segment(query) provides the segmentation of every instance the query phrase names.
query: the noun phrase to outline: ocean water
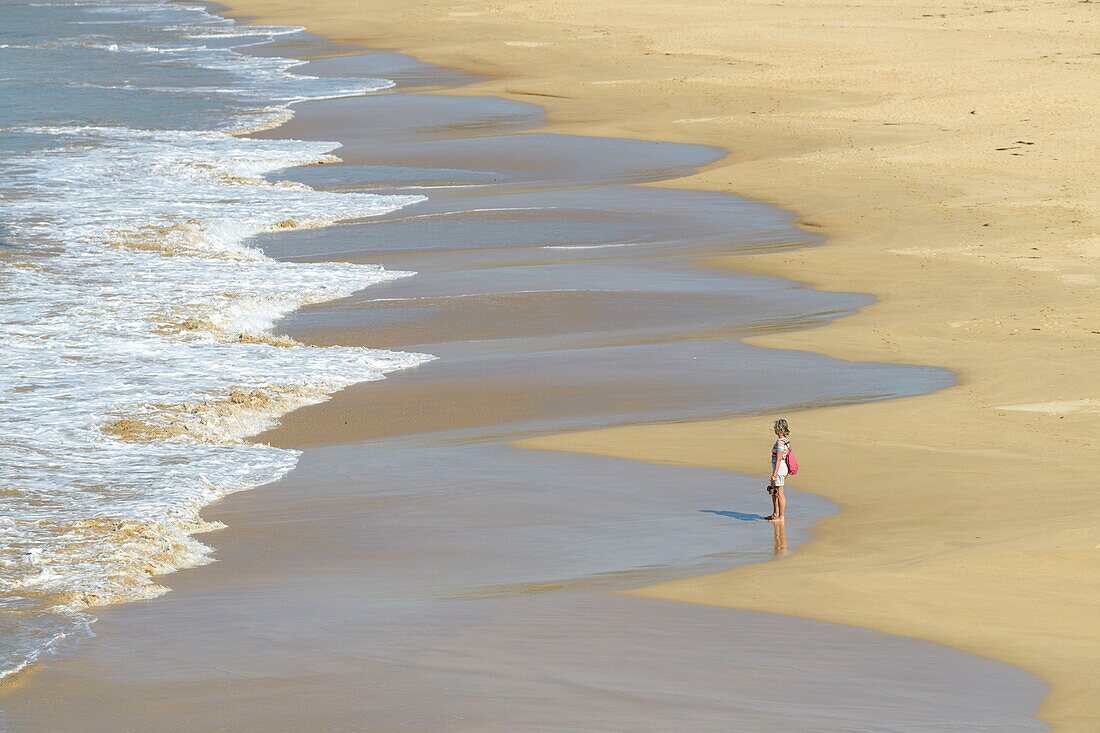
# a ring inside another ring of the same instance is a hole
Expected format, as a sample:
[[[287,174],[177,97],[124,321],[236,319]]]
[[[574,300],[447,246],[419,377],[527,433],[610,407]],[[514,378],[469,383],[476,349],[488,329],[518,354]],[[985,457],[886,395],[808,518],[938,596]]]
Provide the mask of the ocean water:
[[[420,197],[324,192],[276,179],[279,169],[331,160],[337,144],[246,139],[241,133],[276,125],[290,116],[293,102],[371,93],[393,85],[389,80],[316,78],[294,73],[298,60],[247,56],[240,50],[301,29],[239,26],[198,6],[160,0],[0,1],[0,435],[0,677],[12,674],[51,650],[89,633],[95,605],[160,595],[156,575],[209,561],[208,549],[192,536],[211,527],[199,518],[200,508],[226,493],[252,488],[279,478],[296,465],[297,453],[244,442],[293,408],[320,401],[338,389],[424,362],[426,355],[355,348],[311,348],[267,334],[275,320],[302,305],[343,297],[374,283],[409,275],[367,265],[278,263],[248,245],[254,234],[372,216],[417,203]]]

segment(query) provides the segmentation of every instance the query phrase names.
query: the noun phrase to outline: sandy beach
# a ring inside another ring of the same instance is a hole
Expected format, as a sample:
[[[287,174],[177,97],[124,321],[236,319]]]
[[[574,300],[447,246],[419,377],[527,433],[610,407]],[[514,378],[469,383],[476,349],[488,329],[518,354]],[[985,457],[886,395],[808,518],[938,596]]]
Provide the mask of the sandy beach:
[[[629,185],[686,175],[723,157],[715,147],[545,134],[541,107],[455,91],[470,78],[392,54],[365,53],[312,63],[305,72],[398,77],[398,93],[300,104],[293,122],[259,137],[340,140],[343,163],[283,170],[277,176],[325,189],[403,193],[430,190],[429,199],[405,210],[314,230],[281,230],[252,240],[269,256],[286,263],[381,263],[420,274],[302,309],[279,323],[276,332],[309,344],[383,347],[434,353],[436,362],[339,392],[331,401],[292,413],[259,441],[305,451],[285,480],[217,501],[202,516],[228,528],[201,538],[215,548],[217,563],[157,579],[174,592],[150,602],[97,608],[96,637],[43,662],[2,691],[3,724],[22,731],[414,730],[724,730],[829,731],[1044,730],[1033,715],[1047,687],[1023,670],[923,641],[804,619],[639,597],[621,592],[743,565],[792,560],[805,548],[812,527],[837,509],[825,499],[791,490],[799,511],[785,526],[760,521],[766,503],[757,474],[515,448],[517,438],[589,427],[761,412],[777,404],[843,404],[925,393],[955,383],[944,369],[846,361],[741,343],[750,334],[789,333],[849,315],[872,302],[867,296],[820,292],[790,280],[715,267],[716,258],[815,246],[821,237],[795,229],[788,213],[726,193]],[[326,53],[328,44],[309,39],[272,44],[268,52]]]
[[[1094,731],[1098,724],[1100,545],[1090,485],[1100,400],[1094,389],[1098,237],[1094,14],[1086,2],[1033,7],[992,3],[941,6],[713,3],[394,6],[368,2],[249,0],[230,9],[239,21],[306,26],[313,35],[289,36],[255,53],[313,58],[306,74],[392,78],[397,93],[311,102],[259,139],[340,140],[341,164],[293,168],[277,176],[325,191],[429,195],[426,202],[365,220],[254,236],[255,247],[281,263],[379,263],[420,274],[305,308],[278,322],[277,333],[316,346],[363,346],[433,354],[439,359],[287,415],[258,441],[305,452],[284,480],[221,500],[202,515],[229,528],[204,537],[219,562],[156,579],[174,591],[153,601],[100,608],[93,638],[0,687],[0,726],[22,731],[673,730]],[[792,482],[792,516],[785,526],[759,521],[774,406],[784,404],[804,471]]]
[[[1095,12],[1088,3],[1062,2],[1039,7],[987,2],[920,7],[907,4],[619,4],[566,2],[540,6],[467,3],[439,8],[327,1],[304,7],[288,2],[240,3],[235,12],[272,22],[303,23],[318,34],[379,48],[396,47],[432,61],[493,76],[466,92],[539,101],[555,131],[720,145],[731,157],[676,186],[732,191],[795,210],[805,229],[826,235],[828,246],[737,260],[735,267],[794,277],[823,289],[873,293],[881,302],[821,329],[756,337],[750,343],[856,359],[944,366],[958,374],[960,386],[915,399],[789,414],[809,479],[843,510],[821,524],[813,545],[790,561],[646,588],[645,595],[817,618],[945,643],[1033,670],[1053,685],[1040,714],[1059,731],[1095,730],[1100,657],[1097,512],[1088,478],[1095,470],[1098,400],[1091,375],[1096,371],[1097,200]],[[538,440],[535,447],[759,471],[756,452],[737,449],[767,439],[758,419],[631,428]]]
[[[343,163],[295,168],[278,175],[319,186],[404,192],[431,183],[429,200],[409,209],[328,228],[263,234],[254,245],[283,262],[376,262],[419,272],[418,276],[305,308],[279,322],[277,334],[313,344],[361,344],[428,351],[440,358],[396,379],[360,384],[289,416],[260,441],[306,451],[286,480],[228,497],[203,514],[228,528],[210,537],[219,562],[162,579],[174,591],[154,602],[97,608],[96,638],[36,666],[26,685],[4,689],[3,721],[20,731],[169,731],[530,730],[725,731],[734,719],[746,731],[844,731],[871,724],[881,731],[1046,730],[1032,715],[1046,687],[1024,671],[937,645],[831,624],[618,594],[648,584],[791,556],[834,505],[791,489],[801,513],[782,526],[761,521],[762,491],[753,475],[515,448],[510,441],[555,430],[757,411],[773,404],[857,402],[927,392],[954,382],[944,370],[836,361],[818,355],[745,346],[746,333],[792,331],[852,313],[867,297],[817,292],[798,283],[699,265],[721,253],[775,251],[816,244],[783,211],[725,194],[626,185],[689,173],[721,156],[711,147],[541,134],[541,109],[479,96],[412,95],[398,94],[315,102],[297,108],[295,120],[263,138],[341,138]],[[408,90],[433,89],[454,75],[387,54],[363,54],[310,65],[310,72],[378,74],[397,66]],[[776,390],[776,374],[807,375],[793,392]]]

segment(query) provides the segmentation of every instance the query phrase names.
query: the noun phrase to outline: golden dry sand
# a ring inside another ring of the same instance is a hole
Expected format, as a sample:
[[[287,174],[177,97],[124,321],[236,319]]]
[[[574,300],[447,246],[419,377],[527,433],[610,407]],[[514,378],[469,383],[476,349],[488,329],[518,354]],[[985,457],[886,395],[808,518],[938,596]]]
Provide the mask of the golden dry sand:
[[[409,52],[424,60],[489,74],[493,80],[464,90],[536,102],[548,108],[553,131],[707,143],[730,149],[729,159],[675,185],[731,191],[797,210],[805,227],[829,235],[825,248],[730,260],[729,266],[787,276],[828,289],[874,293],[881,303],[824,328],[754,339],[763,346],[814,350],[842,358],[942,365],[959,373],[959,387],[921,398],[787,414],[804,467],[794,485],[834,498],[844,510],[821,525],[814,544],[785,561],[646,588],[638,594],[812,617],[934,640],[1026,667],[1053,684],[1040,716],[1062,732],[1100,729],[1100,510],[1092,480],[1099,467],[1100,355],[1100,202],[1095,185],[1100,178],[1100,5],[1072,0],[1037,3],[948,0],[939,4],[713,0],[674,3],[576,0],[536,3],[455,2],[407,5],[367,0],[246,0],[232,3],[239,14],[263,21],[302,24],[327,37]],[[766,417],[690,424],[639,426],[529,441],[530,446],[764,473],[771,439]]]

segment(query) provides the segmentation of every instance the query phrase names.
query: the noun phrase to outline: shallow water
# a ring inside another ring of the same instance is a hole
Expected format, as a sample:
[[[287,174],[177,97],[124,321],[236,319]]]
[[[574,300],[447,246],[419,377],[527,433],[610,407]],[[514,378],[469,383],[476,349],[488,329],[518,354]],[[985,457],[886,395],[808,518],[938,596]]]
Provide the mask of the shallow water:
[[[636,422],[711,417],[796,405],[836,404],[921,393],[954,383],[949,372],[901,365],[855,364],[800,352],[760,349],[740,342],[744,336],[809,327],[852,312],[874,300],[863,295],[821,292],[781,278],[748,276],[704,264],[713,258],[818,244],[818,238],[794,227],[790,213],[725,193],[639,186],[640,182],[673,178],[724,156],[712,147],[514,131],[524,110],[531,125],[543,119],[530,105],[503,105],[488,97],[388,95],[310,103],[292,122],[263,136],[332,134],[344,140],[342,164],[289,170],[284,175],[335,191],[426,191],[429,199],[412,208],[319,230],[260,235],[254,243],[270,256],[293,262],[375,262],[419,272],[416,278],[381,285],[347,299],[306,307],[283,319],[276,329],[311,343],[383,346],[432,353],[440,359],[390,383],[355,387],[330,404],[286,418],[299,440],[311,445],[329,424],[348,424],[347,438],[372,438],[434,430],[469,437],[493,429],[515,434]],[[394,150],[439,166],[448,176],[429,185],[425,167],[394,166]],[[372,146],[375,131],[388,143]],[[357,415],[369,405],[371,419]]]
[[[904,733],[1045,731],[1031,716],[1045,689],[1032,675],[992,661],[924,642],[811,621],[616,595],[645,582],[771,559],[785,551],[772,524],[754,519],[767,502],[758,480],[728,472],[518,450],[494,442],[450,444],[412,437],[308,449],[295,472],[260,491],[230,496],[210,511],[231,528],[214,536],[220,563],[171,576],[176,592],[150,602],[105,610],[99,637],[66,663],[47,666],[26,691],[9,697],[11,722],[23,731],[94,733],[125,731],[235,732],[387,730],[446,731],[765,731],[839,733],[870,731]],[[794,492],[786,542],[794,553],[815,520],[832,509],[817,498]]]
[[[364,287],[405,275],[369,265],[277,263],[244,243],[248,237],[273,228],[310,228],[342,219],[375,216],[417,202],[420,197],[330,193],[278,181],[278,169],[328,160],[335,143],[243,139],[234,132],[278,123],[293,101],[368,93],[393,85],[388,79],[306,76],[292,71],[300,62],[284,58],[243,56],[238,49],[296,31],[289,28],[243,28],[194,6],[156,0],[4,3],[0,40],[0,191],[5,201],[0,277],[0,524],[0,678],[20,668],[67,637],[86,633],[89,605],[162,593],[149,574],[206,561],[208,550],[189,536],[204,525],[197,511],[220,495],[276,480],[295,464],[297,453],[242,442],[292,408],[323,399],[338,388],[423,362],[425,356],[364,349],[315,349],[271,342],[264,334],[275,320],[303,304],[343,297]]]
[[[90,129],[56,118],[57,129],[4,128],[21,156],[9,197],[23,217],[0,264],[46,259],[37,289],[15,280],[0,296],[58,310],[51,322],[28,310],[3,328],[53,323],[47,360],[11,352],[42,378],[2,392],[22,418],[63,427],[26,436],[0,423],[0,441],[66,457],[37,464],[36,495],[17,482],[12,514],[53,505],[59,525],[79,525],[88,542],[63,544],[43,534],[40,552],[4,565],[24,588],[49,569],[53,586],[23,611],[2,616],[11,659],[29,659],[90,620],[82,602],[157,594],[146,573],[206,562],[208,551],[187,535],[204,527],[197,510],[217,496],[282,476],[260,495],[232,497],[206,513],[235,529],[211,538],[223,563],[165,580],[181,591],[152,603],[106,610],[106,632],[66,664],[44,664],[31,695],[9,696],[11,719],[27,730],[347,730],[361,727],[430,730],[844,730],[1042,729],[1028,717],[1043,689],[1027,674],[940,647],[820,624],[610,595],[649,581],[766,560],[798,545],[829,504],[795,493],[798,510],[783,538],[754,511],[767,505],[757,479],[718,472],[514,450],[500,440],[534,431],[919,393],[951,382],[944,371],[858,364],[745,347],[737,335],[813,325],[867,304],[861,296],[816,293],[793,282],[716,273],[695,259],[813,243],[780,211],[729,196],[628,186],[683,175],[722,156],[715,148],[529,134],[543,120],[539,108],[485,98],[383,96],[309,104],[287,127],[246,140],[225,132],[283,118],[291,100],[379,90],[391,79],[418,88],[466,83],[470,78],[386,53],[320,61],[300,70],[278,56],[312,44],[278,29],[244,30],[186,5],[114,2],[62,9],[105,33],[34,42],[66,56],[59,79],[87,74],[116,101],[89,106]],[[310,448],[292,473],[299,452],[249,444],[242,438],[285,419],[291,445],[329,441],[343,418],[345,444]],[[339,388],[421,362],[420,350],[442,358],[400,378],[349,389],[328,404],[284,415]],[[134,416],[156,430],[182,429],[175,437],[123,442],[102,427]],[[336,145],[310,137],[342,140],[346,165],[316,165]],[[283,40],[246,59],[233,49],[278,35]],[[280,332],[319,346],[309,350],[269,337],[276,321]]]

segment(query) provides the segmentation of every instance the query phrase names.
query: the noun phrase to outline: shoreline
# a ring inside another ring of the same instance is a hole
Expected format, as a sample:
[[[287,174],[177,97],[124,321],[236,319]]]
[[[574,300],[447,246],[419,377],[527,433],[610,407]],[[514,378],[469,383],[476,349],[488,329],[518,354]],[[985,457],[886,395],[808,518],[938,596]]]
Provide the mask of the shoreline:
[[[1096,314],[1094,240],[1098,216],[1087,181],[1098,171],[1087,97],[1088,60],[1076,65],[1041,59],[1088,54],[1088,8],[1068,3],[1037,10],[984,2],[985,14],[950,8],[942,15],[894,5],[859,11],[843,6],[736,7],[740,25],[715,30],[691,8],[655,9],[609,21],[603,6],[452,11],[363,7],[364,26],[350,26],[339,1],[314,8],[307,27],[332,39],[406,50],[426,60],[499,76],[462,92],[537,99],[548,108],[552,130],[717,144],[735,152],[726,163],[674,184],[730,190],[801,212],[805,227],[830,235],[827,248],[737,259],[737,268],[768,274],[788,273],[819,288],[879,294],[878,304],[822,328],[749,340],[768,347],[805,349],[846,359],[947,366],[959,375],[960,386],[915,399],[814,411],[791,419],[800,451],[818,486],[845,511],[822,524],[812,546],[792,562],[665,584],[641,593],[783,613],[795,588],[803,603],[794,613],[943,642],[1038,672],[1054,686],[1040,714],[1060,730],[1089,730],[1100,714],[1094,693],[1100,643],[1088,620],[1097,617],[1095,510],[1085,489],[1059,491],[1060,507],[1050,506],[1051,456],[1096,445],[1095,398],[1082,387],[1094,367],[1087,351],[1095,338],[1086,321]],[[756,433],[741,420],[699,425],[634,427],[527,442],[531,446],[680,462],[748,468],[728,447]],[[288,22],[298,13],[292,4],[272,2],[235,5],[265,21]],[[1031,100],[1024,119],[1016,109],[1008,68],[1027,81]],[[736,593],[746,576],[767,575],[766,587],[750,599]],[[1076,451],[1079,473],[1087,476],[1100,461],[1088,451]],[[575,38],[581,29],[605,42],[597,54]],[[865,465],[898,467],[888,480]],[[743,111],[721,118],[712,113],[723,104]],[[966,515],[982,517],[980,535],[964,520]],[[961,32],[972,45],[954,56]],[[1076,107],[1066,107],[1059,93],[1076,96]],[[888,589],[877,598],[859,588]],[[661,28],[683,31],[671,39]]]
[[[32,692],[18,700],[19,717],[54,733],[75,724],[66,717],[76,711],[76,730],[98,729],[104,722],[146,730],[163,715],[175,716],[181,698],[192,711],[186,719],[189,730],[288,726],[295,720],[346,731],[348,722],[385,721],[395,703],[404,725],[402,697],[385,694],[357,714],[347,697],[366,680],[408,676],[418,694],[428,685],[451,686],[431,656],[445,650],[480,661],[469,671],[498,678],[490,688],[475,686],[473,700],[458,696],[456,706],[493,720],[482,700],[490,690],[515,696],[525,701],[531,693],[522,685],[541,684],[547,709],[542,725],[569,726],[573,715],[586,722],[595,714],[616,714],[616,720],[636,720],[635,729],[668,730],[667,717],[706,722],[707,728],[724,729],[731,711],[775,730],[766,720],[786,720],[786,729],[804,730],[797,720],[825,716],[834,726],[859,713],[844,706],[858,688],[862,706],[879,704],[892,711],[876,720],[885,726],[890,714],[902,715],[908,731],[957,719],[1003,729],[1006,724],[1034,725],[1020,709],[1031,710],[1038,684],[1025,674],[937,647],[802,622],[650,601],[617,599],[607,591],[704,569],[691,561],[723,567],[734,561],[760,562],[773,548],[778,555],[787,549],[778,527],[745,521],[753,515],[694,507],[745,503],[758,493],[755,478],[676,468],[665,477],[642,464],[615,464],[602,459],[560,460],[546,454],[511,449],[495,440],[488,461],[469,445],[448,449],[422,439],[315,449],[305,455],[305,464],[282,482],[219,502],[208,514],[231,527],[213,539],[221,563],[171,577],[176,592],[158,601],[102,611],[104,638],[73,657],[49,663]],[[752,691],[773,666],[794,684],[795,702],[809,691],[816,705],[811,713],[767,714],[753,710],[763,690]],[[351,226],[265,238],[263,242],[307,253],[369,232]],[[621,669],[640,658],[664,660],[651,674],[634,673],[625,679],[646,696],[678,698],[678,704],[605,707],[623,693]],[[351,333],[345,316],[363,308],[361,303],[342,314],[341,306],[304,310],[289,331],[313,341],[309,317],[337,318],[336,341],[342,341]],[[278,691],[306,687],[333,703],[318,720],[315,707],[295,705],[289,716],[276,712],[288,702]],[[604,696],[554,705],[561,678],[604,691]],[[736,293],[752,280],[672,271],[706,292],[718,282]],[[485,494],[491,485],[504,492],[488,504],[517,521],[534,522],[528,529],[484,522]],[[538,664],[510,671],[509,639],[524,638]],[[438,272],[393,286],[394,294],[439,292]],[[796,648],[778,654],[765,642],[753,643],[762,628],[798,641]],[[622,233],[607,221],[586,218],[580,241],[588,243],[596,230],[613,241]],[[424,722],[453,730],[452,695],[443,709],[422,711]],[[405,638],[409,611],[419,620],[412,649],[394,645],[393,630]],[[813,313],[807,291],[788,287],[795,314]],[[446,641],[456,635],[471,636],[465,625],[453,629],[452,615],[475,622],[479,631],[460,647]],[[554,540],[541,549],[547,558],[530,567],[531,539],[548,533]],[[650,296],[644,313],[664,319],[678,310]],[[455,482],[453,462],[461,457],[471,475],[460,484],[439,486],[439,476]],[[334,617],[356,626],[383,624],[372,633],[342,634]],[[607,327],[622,328],[621,317],[601,306],[592,310]],[[551,477],[567,468],[572,480],[554,479],[530,493],[531,476]],[[827,685],[838,692],[824,701],[820,664],[835,665]],[[417,635],[442,623],[443,637],[425,647]],[[667,674],[686,663],[697,673],[687,684]],[[391,649],[389,664],[376,669],[378,643],[384,640]],[[348,119],[363,120],[354,100],[337,104]],[[497,417],[489,429],[516,436],[518,427]],[[325,623],[302,623],[299,608],[314,608]],[[567,325],[561,335],[601,338],[598,333]],[[714,670],[714,644],[721,644],[718,658],[743,660],[731,670],[725,662]],[[630,528],[638,522],[656,522],[661,531],[639,534]],[[589,548],[581,554],[556,550],[561,537],[573,537],[566,545]],[[497,326],[491,318],[466,318],[492,334]],[[505,552],[501,542],[515,533],[523,544]],[[691,648],[706,637],[709,653],[697,658]],[[302,431],[286,425],[281,431],[290,445]],[[389,477],[364,483],[362,478],[384,467]],[[420,464],[430,456],[448,470],[427,470]],[[550,151],[568,149],[579,141],[563,138]],[[472,552],[486,553],[479,563],[459,562]],[[746,678],[732,687],[720,669]],[[604,650],[577,669],[576,664],[593,653],[593,646]],[[337,175],[339,167],[301,174]],[[596,147],[617,151],[621,146],[607,140]],[[747,293],[773,290],[776,283],[765,283]],[[693,307],[691,323],[698,327],[702,312]],[[649,200],[642,189],[633,189],[632,199]],[[502,713],[515,723],[504,694]],[[700,525],[697,511],[717,516]],[[538,300],[531,300],[525,313],[538,313]],[[794,518],[790,530],[801,534],[800,518]],[[396,609],[399,618],[387,621],[387,607]],[[443,365],[462,361],[460,354],[437,363]],[[373,343],[375,333],[367,329],[360,338]],[[545,340],[547,323],[533,323]],[[341,394],[333,403],[349,403],[350,394]],[[800,507],[822,504],[806,496]],[[563,490],[581,493],[570,500],[561,496]],[[340,429],[329,425],[325,432],[336,437]],[[300,414],[327,412],[322,405]],[[685,202],[670,191],[663,199]],[[248,680],[266,680],[259,689]],[[934,668],[938,681],[926,681]],[[731,635],[731,624],[745,626]],[[238,702],[224,705],[225,694]],[[476,512],[462,520],[459,511]],[[854,365],[840,371],[858,373]],[[477,277],[477,266],[465,278]]]

